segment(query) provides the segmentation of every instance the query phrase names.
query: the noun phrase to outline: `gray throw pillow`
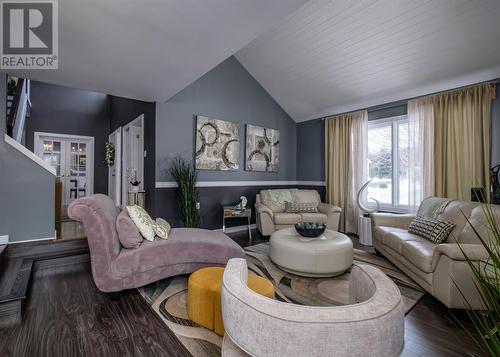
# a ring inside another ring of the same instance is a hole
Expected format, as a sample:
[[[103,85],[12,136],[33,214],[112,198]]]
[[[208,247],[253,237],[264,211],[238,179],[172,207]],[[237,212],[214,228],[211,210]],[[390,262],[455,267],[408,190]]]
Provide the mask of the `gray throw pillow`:
[[[314,213],[319,211],[317,209],[318,203],[314,202],[309,202],[305,203],[299,202],[285,202],[285,211],[288,213]]]
[[[420,216],[417,215],[412,221],[409,226],[408,230],[409,232],[420,236],[434,243],[435,244],[439,244],[446,240],[451,232],[455,226],[455,224],[451,222],[443,221],[437,219]]]
[[[123,209],[117,218],[116,223],[116,227],[118,235],[119,240],[122,246],[129,249],[137,248],[142,244],[143,238],[140,233],[137,227],[130,217],[126,209]]]

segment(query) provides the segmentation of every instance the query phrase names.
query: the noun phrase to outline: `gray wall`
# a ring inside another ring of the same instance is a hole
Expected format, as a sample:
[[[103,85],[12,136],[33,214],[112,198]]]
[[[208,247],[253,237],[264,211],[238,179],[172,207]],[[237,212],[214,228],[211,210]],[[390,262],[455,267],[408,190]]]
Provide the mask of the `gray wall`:
[[[296,124],[255,80],[233,56],[225,61],[165,103],[156,103],[156,181],[172,181],[167,169],[170,159],[178,154],[191,160],[194,156],[195,138],[195,115],[202,115],[240,123],[240,170],[231,172],[225,171],[199,171],[199,181],[296,181],[297,134]],[[244,170],[245,140],[245,124],[259,125],[280,130],[280,167],[278,173],[260,172],[248,172]],[[200,188],[201,218],[201,227],[212,229],[222,228],[222,205],[235,203],[242,194],[249,198],[249,204],[252,208],[255,196],[261,189],[273,187],[269,186],[232,187],[212,187]],[[155,214],[165,218],[174,226],[182,226],[176,199],[176,189],[156,189],[155,200]],[[244,221],[235,219],[228,222],[228,226],[244,224]]]
[[[4,142],[4,134],[6,126],[6,113],[5,104],[6,96],[6,76],[1,73],[0,80],[0,173],[1,178],[0,185],[0,235],[8,235],[11,242],[45,238],[54,237],[55,226],[54,205],[54,194],[55,177],[43,168]]]
[[[230,57],[219,65],[165,103],[157,103],[156,114],[156,181],[172,181],[168,172],[169,159],[178,154],[190,159],[194,156],[195,136],[195,115],[203,115],[229,121],[240,123],[240,170],[232,172],[210,171],[199,171],[199,181],[232,181],[243,180],[270,181],[274,180],[287,181],[296,180],[296,124],[261,86],[234,57]],[[280,167],[278,173],[244,171],[245,124],[259,125],[280,130]]]
[[[107,193],[108,179],[108,169],[103,162],[105,157],[105,144],[108,139],[110,120],[108,101],[108,95],[102,93],[31,81],[31,101],[32,105],[30,117],[26,121],[26,147],[34,152],[34,132],[44,132],[75,135],[90,136],[94,137],[94,193]]]

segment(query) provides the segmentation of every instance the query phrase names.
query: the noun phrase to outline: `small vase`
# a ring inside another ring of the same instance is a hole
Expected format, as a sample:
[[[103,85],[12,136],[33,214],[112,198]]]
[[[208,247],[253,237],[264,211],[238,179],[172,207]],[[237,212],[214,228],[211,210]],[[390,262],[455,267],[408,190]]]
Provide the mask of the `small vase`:
[[[140,188],[140,186],[138,185],[136,186],[132,185],[131,188],[131,192],[135,192],[133,193],[139,192]]]

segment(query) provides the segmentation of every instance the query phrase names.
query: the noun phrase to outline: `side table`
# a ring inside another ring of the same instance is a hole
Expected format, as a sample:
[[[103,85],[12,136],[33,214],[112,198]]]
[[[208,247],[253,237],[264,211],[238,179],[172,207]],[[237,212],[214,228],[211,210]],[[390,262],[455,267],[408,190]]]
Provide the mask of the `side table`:
[[[251,208],[240,208],[236,206],[223,206],[223,222],[222,230],[224,234],[226,231],[226,226],[225,221],[229,218],[247,218],[247,223],[249,238],[249,244],[253,243],[252,242],[251,227],[251,221],[252,213]]]
[[[145,191],[128,191],[127,198],[127,205],[137,205],[142,207],[143,209],[145,206]]]

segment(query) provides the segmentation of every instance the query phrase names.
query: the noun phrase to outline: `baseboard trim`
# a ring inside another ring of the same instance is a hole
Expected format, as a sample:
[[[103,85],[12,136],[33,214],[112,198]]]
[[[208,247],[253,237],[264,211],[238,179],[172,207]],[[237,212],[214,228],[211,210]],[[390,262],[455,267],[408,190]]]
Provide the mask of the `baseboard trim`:
[[[327,184],[323,181],[200,181],[197,183],[197,187],[225,187],[248,186],[290,186],[294,185],[301,186],[324,186]],[[155,188],[176,188],[177,186],[176,182],[172,181],[166,182],[156,182]]]
[[[226,233],[233,233],[237,232],[246,231],[248,230],[248,226],[246,225],[239,225],[241,226],[226,227]],[[251,229],[255,229],[256,228],[256,224],[251,224],[250,227]],[[220,229],[214,229],[214,231],[217,231],[222,232],[222,228],[218,228]]]
[[[19,241],[10,241],[7,243],[5,244],[9,245],[13,245],[23,243],[33,243],[45,241],[51,241],[49,240],[55,241],[56,239],[56,237],[49,237],[47,238],[42,238],[34,239]]]

